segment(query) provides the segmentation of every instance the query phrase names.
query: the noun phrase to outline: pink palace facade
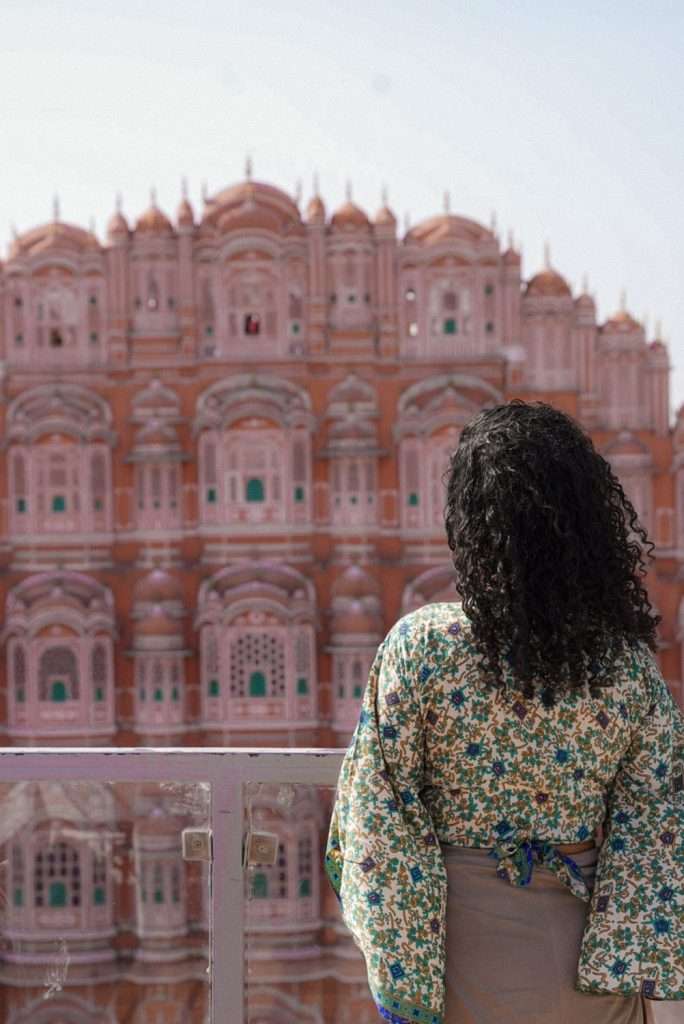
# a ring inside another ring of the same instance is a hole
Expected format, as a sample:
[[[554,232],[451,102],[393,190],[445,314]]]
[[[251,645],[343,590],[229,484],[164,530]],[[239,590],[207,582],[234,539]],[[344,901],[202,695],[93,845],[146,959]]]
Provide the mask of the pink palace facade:
[[[479,408],[516,397],[549,401],[581,420],[619,475],[657,549],[647,586],[661,616],[659,663],[676,698],[682,703],[684,600],[684,406],[669,425],[669,350],[624,308],[601,324],[591,295],[576,294],[551,264],[524,276],[519,252],[491,229],[446,209],[402,234],[386,201],[372,218],[350,198],[330,215],[318,193],[306,204],[248,174],[245,180],[207,198],[199,212],[183,197],[173,221],[153,202],[134,222],[116,209],[103,240],[58,218],[15,237],[0,270],[0,601],[4,609],[0,658],[0,744],[6,746],[347,746],[376,646],[398,616],[427,602],[456,599],[442,520],[441,475],[463,425]],[[0,988],[9,1024],[96,1024],[108,989],[93,983],[104,960],[121,963],[121,925],[141,957],[139,1010],[127,995],[132,1024],[176,1024],[193,1019],[172,983],[158,995],[171,945],[191,960],[207,922],[199,901],[185,898],[200,882],[181,856],[162,804],[155,825],[144,792],[135,799],[102,801],[102,828],[114,828],[124,812],[168,905],[162,915],[115,898],[109,864],[80,842],[66,812],[55,820],[57,833],[42,839],[44,810],[18,831],[4,852],[5,891],[17,894],[5,910],[5,927],[31,953],[22,970],[0,950]],[[252,1024],[363,1024],[375,1019],[354,949],[339,923],[319,865],[327,820],[317,796],[302,792],[289,808],[266,799],[257,813],[283,837],[277,865],[251,874],[248,891],[254,953]],[[83,950],[69,1002],[35,1010],[29,972],[59,931]],[[48,887],[41,851],[83,878],[87,907],[66,915],[74,884]]]

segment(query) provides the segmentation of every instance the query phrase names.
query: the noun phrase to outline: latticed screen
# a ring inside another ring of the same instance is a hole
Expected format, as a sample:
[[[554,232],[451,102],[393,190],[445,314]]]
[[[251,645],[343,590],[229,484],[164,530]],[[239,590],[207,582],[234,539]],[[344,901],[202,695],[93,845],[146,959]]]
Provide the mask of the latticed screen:
[[[78,661],[75,653],[71,648],[64,646],[56,646],[45,650],[40,657],[39,668],[39,700],[52,700],[79,699],[79,684]]]
[[[58,842],[37,851],[35,857],[34,885],[36,907],[45,907],[81,906],[81,876],[78,850],[64,842]]]
[[[283,639],[266,632],[246,632],[232,639],[230,646],[230,684],[232,697],[260,696],[285,697],[285,655]]]

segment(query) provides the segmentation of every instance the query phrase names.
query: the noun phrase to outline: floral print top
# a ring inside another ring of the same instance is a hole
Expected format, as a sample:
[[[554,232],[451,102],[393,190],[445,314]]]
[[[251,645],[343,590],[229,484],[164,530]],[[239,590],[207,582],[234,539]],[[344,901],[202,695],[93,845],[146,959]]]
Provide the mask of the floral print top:
[[[504,884],[534,884],[534,864],[545,863],[579,899],[590,899],[579,869],[554,845],[579,842],[603,829],[597,872],[581,948],[576,985],[581,991],[684,1000],[684,721],[646,643],[626,645],[614,671],[614,684],[595,697],[573,690],[548,707],[541,698],[524,699],[505,663],[505,687],[499,690],[483,684],[470,626],[460,603],[436,603],[401,617],[382,642],[372,664],[357,723],[339,773],[325,856],[325,871],[340,903],[342,917],[365,958],[369,988],[382,1018],[395,1023],[443,1024],[447,876],[439,843],[491,848],[492,866]]]

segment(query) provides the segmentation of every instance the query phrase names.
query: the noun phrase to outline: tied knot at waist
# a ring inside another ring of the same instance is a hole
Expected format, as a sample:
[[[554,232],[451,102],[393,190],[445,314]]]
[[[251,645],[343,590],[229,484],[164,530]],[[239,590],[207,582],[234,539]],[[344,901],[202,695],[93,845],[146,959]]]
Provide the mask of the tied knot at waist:
[[[531,883],[534,862],[549,868],[575,895],[587,902],[591,899],[591,894],[581,870],[575,861],[564,850],[576,853],[595,846],[593,839],[579,844],[556,844],[552,842],[518,834],[514,828],[501,835],[488,855],[497,859],[496,875],[515,886],[526,886]]]

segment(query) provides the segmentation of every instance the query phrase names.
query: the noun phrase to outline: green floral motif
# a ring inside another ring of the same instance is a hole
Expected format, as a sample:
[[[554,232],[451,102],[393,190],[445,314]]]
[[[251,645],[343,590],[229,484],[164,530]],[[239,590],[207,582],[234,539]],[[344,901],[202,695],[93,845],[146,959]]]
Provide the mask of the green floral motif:
[[[574,862],[554,847],[580,841],[604,828],[604,833],[575,982],[580,991],[630,995],[641,992],[652,998],[684,1000],[684,853],[682,848],[684,745],[684,721],[646,644],[626,646],[614,672],[614,685],[594,697],[573,690],[550,707],[541,699],[524,699],[505,662],[505,687],[499,690],[484,686],[469,624],[460,604],[440,603],[425,606],[399,620],[383,640],[372,664],[356,726],[341,767],[326,848],[325,871],[340,902],[342,916],[365,959],[370,990],[384,1021],[444,1024],[447,879],[439,843],[490,848],[502,884],[533,885],[535,865],[544,864],[581,900],[590,896]]]

